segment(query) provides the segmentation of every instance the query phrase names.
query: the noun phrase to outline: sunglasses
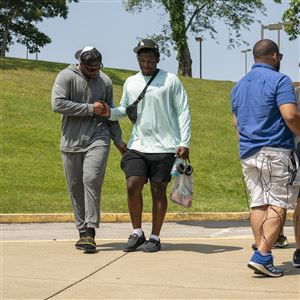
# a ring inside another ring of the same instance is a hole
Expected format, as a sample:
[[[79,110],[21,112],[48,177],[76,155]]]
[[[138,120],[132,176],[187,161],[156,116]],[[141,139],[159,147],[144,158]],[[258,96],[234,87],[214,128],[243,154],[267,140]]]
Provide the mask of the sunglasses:
[[[279,53],[275,53],[278,57],[280,61],[282,60],[283,56],[283,54]]]
[[[187,174],[185,175],[189,176],[193,173],[193,169],[191,165],[187,164],[186,164],[181,163],[177,165],[176,168],[178,172],[178,173],[183,174]]]
[[[92,73],[100,70],[103,66],[102,62],[99,66],[95,67],[89,67],[84,65],[85,68],[87,72]]]

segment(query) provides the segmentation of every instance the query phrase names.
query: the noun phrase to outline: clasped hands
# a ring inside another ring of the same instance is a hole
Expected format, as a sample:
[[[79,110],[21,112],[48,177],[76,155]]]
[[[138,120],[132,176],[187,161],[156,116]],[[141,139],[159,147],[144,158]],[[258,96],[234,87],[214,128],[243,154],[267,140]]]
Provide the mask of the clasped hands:
[[[95,115],[99,115],[103,117],[109,117],[110,115],[110,108],[107,103],[101,100],[96,100],[98,101],[94,102],[93,107],[94,113]]]
[[[110,115],[110,108],[107,103],[101,100],[98,100],[94,102],[93,106],[95,115],[99,115],[103,117],[109,117]],[[120,145],[116,146],[120,153],[123,155],[128,151],[126,142],[125,144],[123,141]]]

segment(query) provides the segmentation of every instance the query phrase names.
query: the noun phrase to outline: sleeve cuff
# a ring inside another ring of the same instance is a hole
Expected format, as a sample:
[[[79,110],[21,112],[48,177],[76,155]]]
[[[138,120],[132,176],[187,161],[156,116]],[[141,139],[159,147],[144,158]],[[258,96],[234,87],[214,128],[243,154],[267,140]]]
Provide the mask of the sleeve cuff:
[[[94,108],[93,104],[87,104],[88,114],[89,115],[93,115],[94,113]]]

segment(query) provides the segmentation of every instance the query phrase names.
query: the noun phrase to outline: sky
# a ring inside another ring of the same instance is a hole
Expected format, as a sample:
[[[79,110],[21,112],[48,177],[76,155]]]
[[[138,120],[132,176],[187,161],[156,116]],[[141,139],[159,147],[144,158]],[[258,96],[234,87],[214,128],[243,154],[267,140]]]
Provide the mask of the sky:
[[[87,45],[96,47],[103,54],[103,62],[105,67],[133,70],[139,70],[135,55],[132,49],[137,45],[139,37],[160,33],[162,27],[169,19],[155,8],[138,14],[133,14],[126,12],[121,0],[93,0],[82,0],[78,3],[69,3],[69,14],[67,19],[59,18],[46,19],[42,22],[37,24],[38,28],[49,36],[52,41],[49,45],[45,46],[38,55],[39,60],[68,63],[76,63],[73,53]],[[202,79],[238,81],[245,73],[245,54],[240,52],[251,47],[261,38],[261,26],[257,21],[251,26],[249,31],[241,31],[242,36],[249,44],[233,49],[228,49],[228,32],[221,20],[215,25],[218,32],[216,40],[211,39],[208,34],[202,34]],[[285,73],[294,81],[300,81],[300,69],[298,65],[300,61],[300,38],[290,42],[286,33],[281,29],[280,34],[280,52],[284,55],[281,64],[281,72]],[[267,9],[266,17],[258,13],[254,19],[259,20],[265,25],[281,22],[281,17],[284,11],[288,6],[288,1],[283,1],[283,4],[277,4],[271,1],[263,1]],[[200,45],[195,40],[195,36],[189,35],[188,42],[193,63],[192,67],[193,77],[199,78],[200,70]],[[175,51],[171,51],[171,56],[160,60],[159,68],[177,74],[178,65]],[[5,56],[11,57],[26,58],[26,48],[22,45],[14,44]],[[264,37],[278,42],[278,30],[265,30]],[[247,52],[247,70],[249,71],[253,63],[252,52]],[[35,54],[30,54],[28,59],[36,59]]]

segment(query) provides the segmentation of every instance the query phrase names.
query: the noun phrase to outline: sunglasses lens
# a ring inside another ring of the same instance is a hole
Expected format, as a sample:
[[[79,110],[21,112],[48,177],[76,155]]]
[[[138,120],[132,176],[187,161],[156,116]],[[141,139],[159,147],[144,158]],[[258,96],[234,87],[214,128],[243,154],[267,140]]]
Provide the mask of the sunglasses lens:
[[[193,173],[193,169],[191,165],[187,165],[185,168],[185,173],[188,177],[189,176]]]
[[[185,173],[185,165],[181,163],[179,164],[178,164],[176,168],[177,168],[178,173],[182,174]]]

